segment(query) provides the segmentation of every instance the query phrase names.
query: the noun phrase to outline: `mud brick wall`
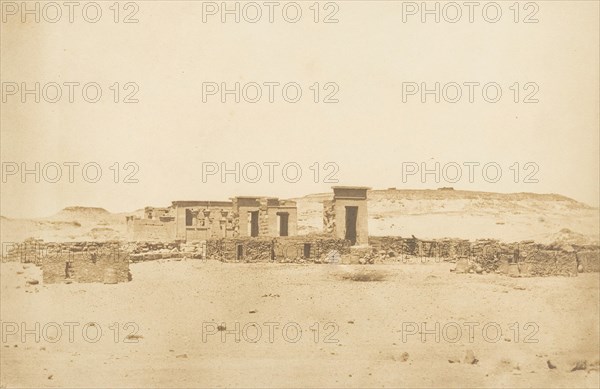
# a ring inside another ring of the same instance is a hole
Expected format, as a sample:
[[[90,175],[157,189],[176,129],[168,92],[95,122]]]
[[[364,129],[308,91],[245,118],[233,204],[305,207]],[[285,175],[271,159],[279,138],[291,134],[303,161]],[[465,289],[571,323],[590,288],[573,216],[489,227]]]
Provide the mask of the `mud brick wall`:
[[[126,282],[131,279],[129,268],[129,254],[118,241],[100,242],[75,242],[55,243],[29,239],[13,246],[7,256],[9,260],[14,260],[26,263],[34,263],[41,267],[44,283],[56,283],[66,281],[87,283],[108,281],[115,282]]]
[[[469,241],[460,239],[446,239],[425,241],[414,238],[406,238],[395,236],[371,236],[368,243],[382,256],[389,258],[402,258],[407,256],[412,257],[437,257],[446,258],[469,257],[471,248]]]
[[[262,238],[256,237],[254,238],[235,238],[211,239],[206,242],[206,246],[207,258],[217,260],[224,262],[268,262],[273,260],[273,242],[272,238]],[[238,249],[241,245],[241,251],[238,256]]]
[[[577,251],[577,257],[578,263],[581,267],[583,272],[600,272],[600,251],[598,248],[594,249],[583,248],[579,251]]]
[[[503,244],[496,240],[489,240],[478,240],[471,243],[469,257],[485,271],[490,272],[494,272],[500,268],[504,268],[508,264],[514,262],[514,248],[509,245]]]
[[[121,248],[121,244],[117,242],[98,243],[94,242],[78,242],[74,243],[47,244],[47,252],[40,260],[44,283],[58,283],[67,280],[74,282],[87,283],[111,281],[118,282],[128,282],[131,278],[129,267],[129,254]]]
[[[399,257],[403,255],[408,255],[417,256],[420,250],[420,244],[418,240],[414,239],[410,239],[394,236],[381,236],[379,237],[369,237],[369,244],[376,250],[390,258]]]
[[[283,262],[301,262],[309,261],[318,263],[323,262],[328,254],[335,250],[341,255],[349,253],[350,242],[345,240],[333,238],[329,236],[297,236],[293,237],[263,238],[258,237],[250,238],[226,238],[215,240],[207,240],[206,245],[207,258],[227,262],[241,261],[246,262],[270,262],[274,261]],[[310,253],[308,258],[304,257],[305,244],[310,245]],[[241,258],[238,258],[238,247],[241,247]]]
[[[311,235],[291,237],[280,237],[274,239],[274,244],[275,260],[283,262],[291,262],[306,261],[319,263],[327,261],[327,257],[337,252],[340,256],[348,254],[350,251],[351,244],[348,240],[333,238],[329,235],[317,234],[311,234]],[[305,256],[305,245],[308,245],[308,256]]]
[[[526,258],[520,257],[518,265],[519,273],[526,276],[548,276],[552,275],[577,276],[578,272],[577,267],[577,257],[574,251],[568,251],[552,249],[548,249],[541,245],[537,245],[537,248],[528,254]]]
[[[598,246],[580,246],[570,247],[538,244],[532,241],[526,241],[515,243],[507,243],[496,240],[486,239],[471,241],[460,239],[446,239],[427,241],[414,238],[405,238],[394,236],[369,237],[369,243],[378,254],[379,261],[397,261],[407,256],[424,257],[440,257],[450,261],[461,259],[461,271],[494,272],[522,276],[548,276],[552,275],[571,276],[577,276],[579,264],[582,271],[596,272],[600,271],[600,251]]]
[[[439,253],[440,257],[445,258],[452,258],[469,257],[471,254],[471,244],[468,240],[456,239],[444,239],[437,241],[439,248]]]
[[[138,262],[165,259],[192,258],[193,259],[204,259],[206,251],[206,241],[198,241],[186,242],[177,240],[170,242],[128,242],[123,247],[126,251],[130,253],[130,258],[131,262]]]
[[[176,225],[174,221],[164,222],[159,220],[149,219],[127,219],[127,232],[129,240],[144,240],[165,241],[169,241],[175,239],[175,231]]]
[[[41,260],[45,254],[46,248],[46,244],[40,239],[34,239],[30,238],[21,243],[11,242],[2,244],[2,261],[12,261],[24,263],[32,263],[37,265],[41,265]]]
[[[108,254],[97,254],[95,258],[87,253],[73,253],[69,256],[58,256],[45,258],[42,262],[43,279],[44,283],[59,283],[68,280],[75,282],[83,283],[104,282],[108,276],[107,272],[111,270],[115,272],[115,276],[116,282],[126,282],[130,280],[129,265],[129,255],[123,251],[118,250]],[[70,263],[69,270],[66,269],[67,262]],[[69,277],[65,276],[68,271]]]
[[[496,241],[484,240],[473,242],[470,260],[472,265],[462,269],[476,269],[488,272],[494,272],[516,276],[577,276],[578,270],[578,263],[577,254],[573,249],[568,250],[556,246],[537,244],[531,241],[516,243],[504,243]]]

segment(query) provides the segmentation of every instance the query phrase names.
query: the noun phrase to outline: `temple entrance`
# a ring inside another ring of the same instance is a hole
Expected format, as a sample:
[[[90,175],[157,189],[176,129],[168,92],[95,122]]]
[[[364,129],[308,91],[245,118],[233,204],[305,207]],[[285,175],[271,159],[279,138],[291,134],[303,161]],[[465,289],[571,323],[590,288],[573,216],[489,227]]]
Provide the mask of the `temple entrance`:
[[[357,236],[357,226],[358,206],[345,206],[346,213],[345,222],[345,239],[349,240],[353,246],[356,244]]]
[[[251,211],[250,213],[249,211],[250,236],[253,237],[257,237],[259,234],[259,211]]]
[[[277,214],[279,221],[278,226],[279,232],[279,236],[288,236],[288,227],[289,213],[285,212],[278,212]]]

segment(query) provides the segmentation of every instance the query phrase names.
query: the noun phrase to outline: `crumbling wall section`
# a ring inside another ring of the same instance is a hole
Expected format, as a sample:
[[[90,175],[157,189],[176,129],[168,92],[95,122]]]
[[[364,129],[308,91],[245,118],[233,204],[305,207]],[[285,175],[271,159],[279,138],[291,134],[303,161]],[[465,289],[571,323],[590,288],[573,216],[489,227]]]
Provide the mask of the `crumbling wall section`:
[[[235,238],[228,238],[206,241],[206,248],[207,258],[227,262],[313,262],[318,263],[331,261],[331,257],[339,257],[349,253],[350,242],[345,240],[333,238],[328,235],[303,236],[268,238],[255,237]]]
[[[497,240],[485,239],[470,241],[459,239],[423,240],[393,236],[369,237],[369,243],[379,255],[380,261],[397,261],[413,257],[441,258],[445,261],[457,262],[456,272],[465,272],[488,273],[493,272],[517,276],[577,276],[577,272],[600,272],[600,248],[596,246],[567,246],[545,245],[529,241],[510,243],[501,242]]]
[[[27,263],[33,263],[41,267],[44,283],[74,282],[85,283],[101,282],[108,283],[126,282],[130,280],[129,265],[129,254],[124,250],[120,242],[85,242],[47,243],[40,240],[29,240],[20,244],[14,245],[7,254],[9,260],[16,260]]]
[[[325,200],[323,203],[323,231],[328,234],[334,234],[336,229],[335,220],[335,204],[333,200]]]
[[[578,262],[579,266],[581,272],[600,272],[600,249],[597,247],[584,246],[584,247],[575,247]]]
[[[175,239],[176,229],[175,221],[164,221],[153,219],[138,219],[132,218],[127,220],[128,239],[136,241],[138,240],[143,241],[170,241]]]

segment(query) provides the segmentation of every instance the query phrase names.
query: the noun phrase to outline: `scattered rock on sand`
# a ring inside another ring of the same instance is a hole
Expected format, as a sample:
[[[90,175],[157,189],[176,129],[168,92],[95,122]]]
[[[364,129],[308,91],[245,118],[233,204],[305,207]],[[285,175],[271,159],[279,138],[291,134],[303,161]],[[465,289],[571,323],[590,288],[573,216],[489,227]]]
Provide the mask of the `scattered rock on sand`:
[[[452,364],[452,363],[456,363],[458,364],[460,363],[460,359],[457,357],[453,357],[455,358],[448,359],[448,362]]]
[[[407,352],[403,352],[400,356],[400,362],[404,362],[408,361],[409,357],[409,354]]]
[[[478,360],[475,357],[473,350],[467,350],[466,353],[465,357],[463,362],[466,364],[477,364]]]
[[[555,365],[549,360],[547,360],[547,365],[549,369],[556,369],[556,365]]]
[[[600,360],[596,360],[588,364],[588,371],[599,371],[600,369]]]
[[[35,285],[39,284],[39,281],[35,279],[29,279],[28,281],[27,279],[27,284],[31,285]]]
[[[571,372],[579,370],[586,370],[587,368],[587,361],[585,360],[578,360],[575,364],[575,365],[571,370]]]
[[[465,258],[461,258],[456,261],[454,272],[459,273],[466,273],[468,272],[470,267],[469,260]]]
[[[180,354],[176,356],[176,358],[185,359],[189,358],[188,357],[187,354]]]

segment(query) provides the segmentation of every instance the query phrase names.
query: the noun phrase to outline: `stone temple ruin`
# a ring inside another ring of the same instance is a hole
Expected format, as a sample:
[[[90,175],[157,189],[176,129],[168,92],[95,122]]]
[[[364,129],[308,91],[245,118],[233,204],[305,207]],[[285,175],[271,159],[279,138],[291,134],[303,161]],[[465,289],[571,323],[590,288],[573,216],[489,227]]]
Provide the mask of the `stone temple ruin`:
[[[135,241],[170,241],[177,240],[192,241],[244,236],[257,237],[296,236],[297,224],[297,211],[295,202],[271,197],[235,197],[228,201],[173,201],[171,206],[166,208],[145,207],[144,218],[127,217],[127,225],[128,239]]]
[[[114,283],[130,281],[129,263],[149,260],[186,258],[191,259],[211,259],[226,262],[333,263],[358,264],[389,263],[417,263],[450,261],[456,264],[455,272],[486,273],[498,273],[513,276],[575,276],[580,272],[600,272],[600,248],[596,246],[569,246],[541,245],[531,241],[507,243],[486,239],[471,241],[460,239],[425,240],[395,236],[368,236],[367,187],[349,186],[334,186],[332,198],[323,202],[323,232],[315,234],[297,235],[297,207],[294,201],[268,197],[237,196],[227,201],[173,201],[170,207],[162,208],[146,207],[142,218],[126,217],[128,242],[78,242],[62,244],[34,242],[35,249],[31,250],[31,244],[16,248],[8,254],[20,262],[34,262],[42,267],[44,283],[69,282],[95,282]]]
[[[334,195],[332,200],[328,200],[324,202],[323,216],[325,233],[329,233],[338,238],[347,240],[353,245],[368,245],[368,224],[367,193],[368,187],[359,187],[337,186],[333,187]]]
[[[323,234],[297,235],[297,208],[295,202],[271,197],[235,197],[228,201],[174,201],[170,207],[164,208],[146,207],[143,218],[127,217],[128,240],[139,242],[164,242],[181,241],[193,246],[193,242],[197,245],[197,249],[191,252],[198,257],[215,259],[252,262],[265,261],[281,261],[301,259],[310,259],[314,261],[337,261],[342,254],[349,254],[351,246],[368,246],[367,187],[335,186],[333,190],[333,198],[324,203],[323,214]],[[144,253],[133,252],[134,260],[147,257]]]
[[[255,237],[285,237],[297,235],[297,207],[294,201],[268,197],[237,196],[228,201],[173,201],[171,206],[165,208],[145,207],[143,219],[132,216],[126,217],[128,241],[197,241],[213,239]],[[325,202],[323,206],[324,234],[340,239],[349,241],[351,245],[368,245],[367,187],[335,186],[333,190],[333,198]]]

